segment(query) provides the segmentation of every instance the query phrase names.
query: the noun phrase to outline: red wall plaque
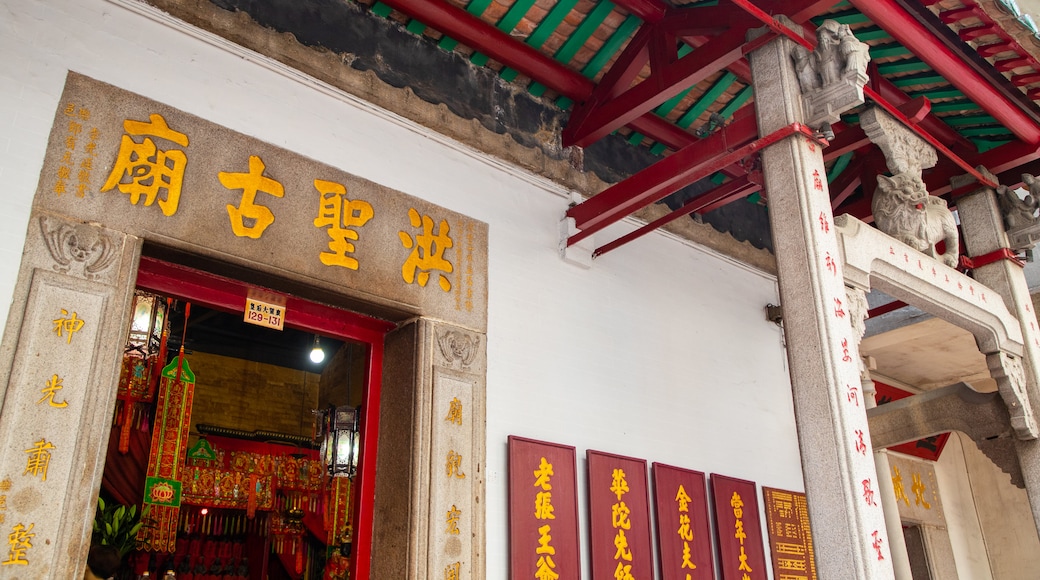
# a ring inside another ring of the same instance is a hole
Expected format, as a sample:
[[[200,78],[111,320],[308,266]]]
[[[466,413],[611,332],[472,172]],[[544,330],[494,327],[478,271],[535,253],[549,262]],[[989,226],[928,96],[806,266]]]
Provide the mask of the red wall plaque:
[[[713,560],[705,477],[702,472],[683,469],[654,462],[652,466],[657,526],[657,539],[662,580],[714,580]]]
[[[589,450],[587,454],[589,486],[590,534],[592,577],[596,579],[653,580],[654,565],[651,537],[646,461]]]
[[[712,495],[715,507],[716,529],[720,552],[722,580],[764,580],[768,578],[765,559],[756,489],[754,482],[712,474],[711,479]]]
[[[581,566],[577,498],[576,452],[574,447],[509,436],[509,510],[511,579],[516,580],[528,580],[536,578],[555,578],[581,580]]]
[[[806,497],[803,493],[763,487],[763,493],[774,575],[774,578],[792,580],[817,580],[811,534],[809,523]]]

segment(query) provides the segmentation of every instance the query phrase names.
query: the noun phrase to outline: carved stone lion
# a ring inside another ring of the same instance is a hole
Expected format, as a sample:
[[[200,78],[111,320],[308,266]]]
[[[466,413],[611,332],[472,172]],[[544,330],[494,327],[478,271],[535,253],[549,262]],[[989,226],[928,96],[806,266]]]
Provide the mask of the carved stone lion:
[[[873,198],[872,207],[875,222],[880,230],[915,249],[942,261],[949,267],[956,267],[958,262],[959,238],[956,224],[944,199],[929,195],[921,179],[914,174],[901,173],[892,177],[878,176],[878,186]],[[945,242],[946,249],[944,254],[938,255],[934,245],[941,240]]]

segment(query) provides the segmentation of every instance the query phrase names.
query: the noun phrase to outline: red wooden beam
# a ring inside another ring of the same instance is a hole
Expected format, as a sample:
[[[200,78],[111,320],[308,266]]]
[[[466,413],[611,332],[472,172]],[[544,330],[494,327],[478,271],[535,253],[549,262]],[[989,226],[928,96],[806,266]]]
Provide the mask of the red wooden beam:
[[[579,126],[585,123],[590,115],[600,104],[615,98],[620,94],[629,89],[632,83],[651,58],[651,52],[655,49],[660,50],[656,41],[660,34],[660,28],[654,24],[643,24],[593,90],[591,96],[573,108],[567,127]],[[675,49],[673,42],[673,54]]]
[[[625,235],[594,250],[593,257],[598,257],[637,239],[677,219],[695,212],[707,211],[706,207],[716,205],[720,206],[731,201],[744,198],[753,193],[762,189],[762,184],[753,182],[746,175],[721,185],[690,200],[681,207]]]
[[[856,158],[849,166],[828,185],[828,189],[831,200],[832,211],[836,211],[849,198],[862,183],[862,173],[864,166],[862,159]]]
[[[692,169],[708,166],[718,169],[731,163],[717,165],[713,163],[720,155],[728,152],[729,148],[742,146],[754,140],[757,134],[757,125],[752,111],[745,110],[739,119],[703,140],[698,141],[641,171],[613,185],[605,190],[568,210],[567,216],[575,219],[575,224],[583,238],[621,219],[636,210],[662,198],[696,179],[688,180],[684,179]]]
[[[709,137],[674,154],[605,190],[599,194],[568,210],[567,216],[574,219],[576,227],[582,231],[568,238],[568,245],[572,245],[618,221],[638,209],[656,201],[684,186],[690,184],[734,163],[756,151],[799,133],[815,139],[813,130],[798,123],[787,126],[767,136],[753,141],[756,129],[752,106],[740,111],[733,123]]]
[[[657,0],[615,0],[615,4],[625,9],[630,13],[635,15],[647,23],[656,23],[662,21],[670,10],[667,5]]]
[[[944,144],[942,151],[954,152],[959,156],[976,152],[976,148],[937,117],[926,114],[925,118],[919,121],[920,128],[909,127],[931,143],[933,139],[925,134],[930,134],[943,143],[949,144],[948,150]],[[815,48],[815,38],[808,38],[802,34],[809,34],[811,29],[804,25],[798,30],[794,30],[779,22],[770,14],[754,5],[750,0],[731,0],[738,6],[746,10],[752,16],[779,34],[783,34],[810,50]],[[880,75],[874,74],[872,80],[874,88],[865,87],[865,91],[880,105],[887,110],[898,107],[912,106],[916,99],[912,99]]]
[[[533,79],[576,102],[582,102],[591,95],[595,86],[593,82],[582,75],[525,43],[518,41],[489,24],[461,9],[440,0],[387,0],[386,4],[475,49]],[[696,137],[677,126],[651,113],[634,119],[628,124],[635,130],[654,140],[677,149],[695,141]]]
[[[512,38],[492,25],[449,3],[438,0],[388,0],[385,4],[408,15],[466,45],[475,49],[531,78],[536,79],[551,89],[572,98],[583,99],[592,93],[593,83],[542,52]]]
[[[972,158],[974,166],[983,166],[1000,178],[1001,183],[1005,182],[1007,178],[1011,177],[1013,181],[1021,181],[1016,174],[1029,171],[1034,168],[1040,169],[1035,162],[1040,158],[1040,146],[1027,144],[1020,141],[1014,141],[985,152]],[[943,163],[927,173],[923,176],[928,191],[933,195],[942,195],[951,192],[950,179],[967,173],[960,167],[950,163]]]
[[[894,0],[850,0],[851,4],[874,23],[884,29],[919,58],[925,62],[1022,140],[1031,144],[1040,144],[1040,126],[1015,103],[1011,101],[958,56]]]
[[[709,77],[718,71],[742,58],[748,48],[744,38],[746,30],[742,29],[732,29],[670,65],[660,70],[652,70],[649,78],[629,89],[619,96],[603,103],[595,102],[586,102],[575,107],[575,115],[563,132],[563,146],[587,146],[643,115],[683,90]],[[658,35],[664,32],[657,30]]]
[[[764,181],[760,170],[755,170],[720,187],[718,191],[708,192],[711,197],[698,204],[690,204],[693,208],[694,213],[703,215],[730,203],[747,198],[751,194],[762,191],[764,187]],[[721,189],[730,183],[729,190]],[[745,179],[748,183],[744,184]]]

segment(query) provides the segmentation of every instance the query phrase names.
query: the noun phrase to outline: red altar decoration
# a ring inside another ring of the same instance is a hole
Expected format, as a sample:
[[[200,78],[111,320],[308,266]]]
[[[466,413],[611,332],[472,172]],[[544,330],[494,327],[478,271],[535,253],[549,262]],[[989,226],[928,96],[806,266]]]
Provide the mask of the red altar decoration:
[[[229,519],[233,527],[251,519],[256,510],[267,512],[265,533],[270,537],[271,550],[289,571],[301,575],[310,559],[304,538],[309,532],[327,546],[340,545],[350,539],[350,480],[342,477],[328,478],[316,450],[278,444],[208,435],[206,439],[212,452],[212,459],[188,457],[182,471],[182,497],[184,503],[207,508],[246,510],[246,515]],[[182,528],[207,534],[205,520],[194,524],[189,520]],[[331,574],[346,560],[338,556],[330,559],[327,568]]]
[[[171,488],[180,488],[180,473],[184,463],[195,383],[195,377],[184,358],[182,353],[162,370],[148,466],[146,475],[159,481],[161,485]],[[146,551],[171,552],[175,551],[180,497],[176,496],[149,497],[149,488],[146,487],[142,521],[150,521],[151,525],[142,527],[138,537]]]

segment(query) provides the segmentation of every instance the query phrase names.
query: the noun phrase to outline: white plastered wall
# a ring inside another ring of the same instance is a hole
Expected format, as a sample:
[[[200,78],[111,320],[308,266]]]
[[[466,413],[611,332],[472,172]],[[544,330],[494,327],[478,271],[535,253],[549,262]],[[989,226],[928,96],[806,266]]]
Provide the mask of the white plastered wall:
[[[958,574],[961,578],[976,580],[989,580],[993,578],[991,573],[983,535],[974,501],[971,482],[968,477],[968,468],[965,458],[965,445],[975,450],[975,443],[962,434],[954,431],[948,440],[939,459],[935,464],[935,471]]]
[[[588,271],[559,260],[557,223],[567,205],[566,192],[493,161],[275,64],[184,26],[165,23],[161,14],[129,2],[0,0],[0,261],[0,323],[5,322],[47,138],[68,69],[168,104],[208,120],[487,222],[490,226],[487,430],[487,577],[504,577],[507,569],[506,436],[512,434],[577,446],[580,474],[589,448],[753,480],[763,485],[801,491],[801,470],[781,332],[764,317],[764,305],[778,302],[774,279],[663,234],[654,234],[596,261]],[[615,227],[604,240],[631,225]],[[582,537],[588,518],[582,508]]]

